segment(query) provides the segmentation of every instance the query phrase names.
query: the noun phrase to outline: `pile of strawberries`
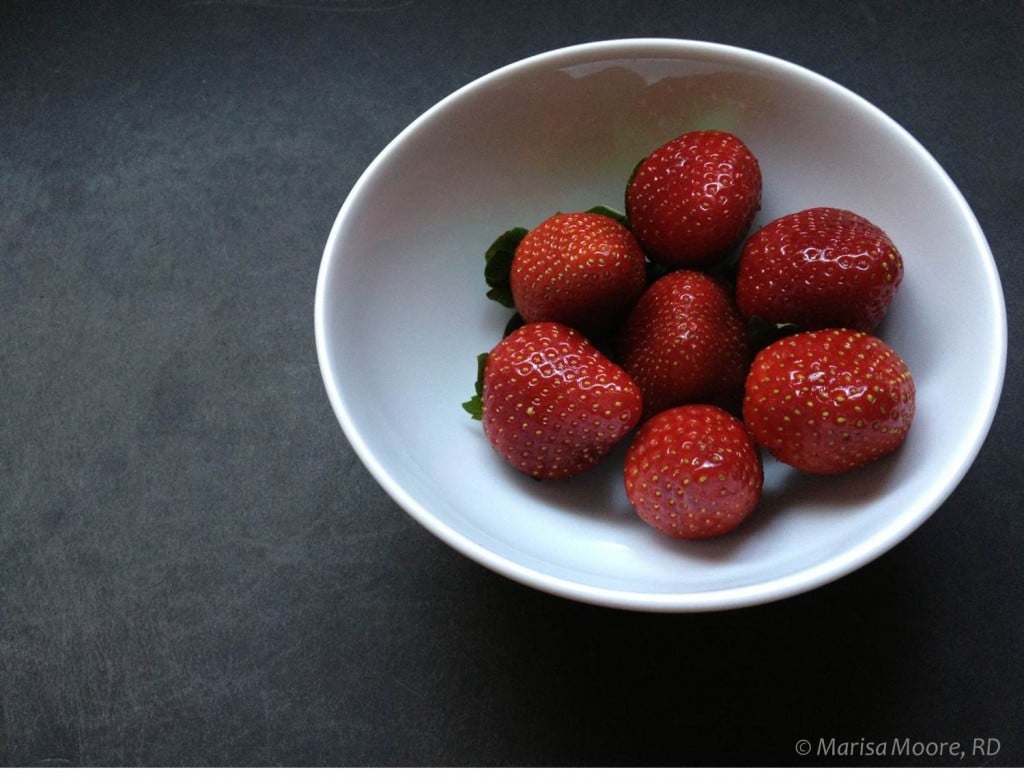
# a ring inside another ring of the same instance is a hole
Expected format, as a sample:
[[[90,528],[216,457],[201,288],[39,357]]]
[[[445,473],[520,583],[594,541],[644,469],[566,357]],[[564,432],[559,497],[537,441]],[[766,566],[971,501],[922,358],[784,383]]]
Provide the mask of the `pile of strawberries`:
[[[764,483],[762,449],[789,466],[811,473],[832,474],[856,469],[896,451],[906,437],[915,412],[915,385],[905,362],[876,335],[903,278],[903,259],[884,231],[848,210],[820,206],[784,216],[749,234],[761,203],[762,177],[757,159],[740,139],[728,132],[691,131],[662,145],[637,165],[625,189],[625,215],[603,207],[553,215],[531,230],[516,228],[503,233],[486,252],[488,296],[516,310],[502,340],[480,359],[477,395],[463,406],[480,421],[489,443],[511,466],[536,479],[563,479],[591,469],[632,433],[625,456],[624,489],[638,516],[661,533],[686,540],[713,537],[734,529],[757,509]]]

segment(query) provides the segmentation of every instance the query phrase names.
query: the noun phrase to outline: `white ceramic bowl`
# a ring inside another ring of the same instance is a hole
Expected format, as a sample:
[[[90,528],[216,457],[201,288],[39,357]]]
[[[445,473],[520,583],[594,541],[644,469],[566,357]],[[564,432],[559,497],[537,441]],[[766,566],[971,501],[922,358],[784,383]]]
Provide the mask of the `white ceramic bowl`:
[[[352,446],[374,477],[409,514],[454,548],[504,576],[555,594],[604,606],[653,611],[698,611],[744,606],[789,596],[832,581],[881,555],[923,523],[950,494],[973,462],[993,419],[1005,370],[1006,316],[997,270],[977,221],[955,185],[926,150],[896,123],[857,95],[801,67],[748,50],[693,41],[646,39],[589,43],[534,56],[481,77],[435,105],[396,137],[368,167],[342,206],[325,247],[316,291],[315,330],[320,364],[329,400]],[[552,213],[604,204],[621,210],[625,182],[634,164],[656,146],[687,130],[714,127],[742,137],[760,161],[764,180],[763,205],[754,228],[785,213],[821,204],[849,208],[882,225],[904,255],[906,277],[880,335],[901,353],[914,374],[918,390],[916,423],[900,453],[867,469],[840,477],[803,476],[766,457],[766,493],[756,516],[730,536],[696,544],[667,540],[634,517],[622,490],[622,450],[596,470],[566,482],[533,482],[504,465],[460,405],[473,393],[477,355],[497,343],[509,312],[485,297],[482,254],[496,234],[511,226],[532,227]]]

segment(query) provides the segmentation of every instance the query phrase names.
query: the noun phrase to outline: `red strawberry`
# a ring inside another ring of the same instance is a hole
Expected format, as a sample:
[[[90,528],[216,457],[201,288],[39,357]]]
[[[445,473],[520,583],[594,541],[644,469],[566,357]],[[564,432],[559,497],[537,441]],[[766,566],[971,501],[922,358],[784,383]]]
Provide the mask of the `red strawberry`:
[[[579,332],[559,323],[543,322],[523,325],[497,344],[484,359],[480,389],[480,408],[484,434],[497,452],[516,468],[537,479],[565,478],[587,470],[603,458],[639,421],[642,409],[640,390],[623,370],[609,360]],[[465,406],[473,414],[473,400]]]
[[[647,418],[676,405],[703,402],[726,405],[741,401],[744,381],[750,362],[750,353],[743,324],[729,292],[723,283],[700,271],[678,270],[661,277],[646,290],[629,315],[621,331],[618,346],[618,361],[641,389]]]
[[[672,267],[703,268],[712,264],[740,242],[746,234],[760,205],[762,181],[758,161],[742,141],[730,133],[708,130],[687,133],[661,146],[639,164],[627,186],[625,205],[630,225],[643,249],[653,261]]]
[[[903,276],[903,262],[900,254],[886,234],[870,221],[850,211],[834,208],[819,207],[786,215],[766,225],[752,235],[744,245],[738,266],[737,303],[745,318],[759,317],[772,324],[790,323],[800,329],[849,328],[872,332],[878,327],[888,310]]]
[[[893,452],[902,444],[909,431],[915,411],[915,386],[907,365],[893,349],[875,336],[849,329],[831,329],[793,334],[768,346],[757,354],[747,379],[742,418],[756,441],[767,448],[778,460],[811,473],[839,473],[863,466]]]
[[[579,330],[589,336],[607,335],[620,323],[644,289],[646,264],[644,255],[631,232],[614,218],[599,213],[582,212],[558,214],[550,217],[525,235],[516,247],[508,281],[515,306],[525,322],[556,321]]]
[[[763,471],[760,453],[751,437],[738,419],[718,407],[709,405],[688,405],[674,408],[657,415],[642,425],[627,450],[625,466],[625,485],[628,498],[641,519],[662,533],[676,538],[693,540],[721,535],[732,530],[752,513],[760,500],[763,486]]]

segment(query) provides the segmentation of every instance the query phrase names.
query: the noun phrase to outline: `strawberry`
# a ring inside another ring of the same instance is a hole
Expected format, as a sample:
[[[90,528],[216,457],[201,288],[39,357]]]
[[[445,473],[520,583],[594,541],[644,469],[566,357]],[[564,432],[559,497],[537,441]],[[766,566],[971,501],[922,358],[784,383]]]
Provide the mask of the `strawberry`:
[[[768,449],[778,460],[810,473],[840,473],[860,467],[894,452],[906,439],[915,411],[915,385],[907,365],[889,345],[871,334],[849,329],[828,329],[789,335],[758,352],[746,381],[742,418],[756,441]]]
[[[741,252],[736,279],[737,303],[745,319],[757,317],[772,324],[792,324],[798,329],[850,328],[871,332],[875,331],[887,313],[903,277],[903,259],[885,232],[868,220],[852,212],[838,208],[818,207],[783,216],[762,227],[747,240]]]
[[[556,213],[525,234],[515,248],[509,275],[509,285],[514,305],[525,322],[554,321],[563,323],[591,337],[607,335],[618,325],[643,291],[645,285],[646,259],[632,233],[616,219],[599,212]]]
[[[629,224],[650,260],[674,268],[707,268],[742,241],[760,207],[762,180],[758,161],[741,140],[728,132],[707,130],[686,133],[657,148],[637,166],[627,186],[625,202]]]
[[[642,390],[646,417],[677,405],[702,402],[727,405],[741,401],[744,381],[751,358],[743,324],[729,291],[723,282],[699,271],[677,270],[663,276],[649,286],[627,318],[619,335],[617,360]]]
[[[478,404],[472,400],[463,406],[482,420],[484,434],[495,450],[514,467],[536,479],[560,479],[580,473],[597,464],[638,423],[643,408],[639,389],[624,371],[606,357],[579,332],[557,322],[526,323],[499,342],[482,361]]]
[[[698,404],[679,406],[658,414],[642,425],[627,450],[624,477],[627,496],[640,518],[660,532],[675,538],[691,540],[713,537],[729,532],[751,515],[760,500],[764,478],[760,452],[740,420],[716,406]]]

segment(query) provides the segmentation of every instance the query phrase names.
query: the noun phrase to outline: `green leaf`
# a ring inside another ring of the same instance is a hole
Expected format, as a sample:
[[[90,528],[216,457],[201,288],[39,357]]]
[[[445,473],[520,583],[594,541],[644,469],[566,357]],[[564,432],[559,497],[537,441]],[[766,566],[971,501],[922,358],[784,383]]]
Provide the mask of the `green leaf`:
[[[755,352],[759,351],[774,342],[784,337],[799,332],[800,328],[795,323],[784,323],[774,324],[758,316],[754,316],[747,322],[747,335],[750,343]]]
[[[487,298],[495,301],[508,308],[514,308],[515,304],[511,292],[510,287],[496,287],[488,290],[486,294]]]
[[[485,280],[489,288],[487,297],[500,303],[506,307],[514,307],[509,280],[512,263],[516,249],[529,230],[521,227],[515,227],[504,232],[489,246],[485,253]]]
[[[482,405],[483,383],[483,378],[488,355],[486,352],[478,355],[477,360],[477,376],[474,387],[475,391],[474,396],[461,405],[470,415],[475,420],[481,420],[483,410]]]
[[[503,338],[506,337],[516,330],[524,325],[525,321],[517,311],[508,321],[503,332]]]
[[[611,208],[602,205],[598,205],[588,209],[587,213],[602,215],[614,219],[624,226],[628,227],[628,221],[626,215]]]
[[[475,420],[480,421],[482,418],[482,401],[479,396],[475,396],[461,405],[470,415]]]
[[[641,167],[648,158],[649,157],[643,157],[636,163],[631,171],[626,183],[626,188],[627,193],[629,188],[636,176]]]
[[[663,264],[648,260],[645,266],[646,274],[646,282],[648,286],[673,271],[673,268]]]

